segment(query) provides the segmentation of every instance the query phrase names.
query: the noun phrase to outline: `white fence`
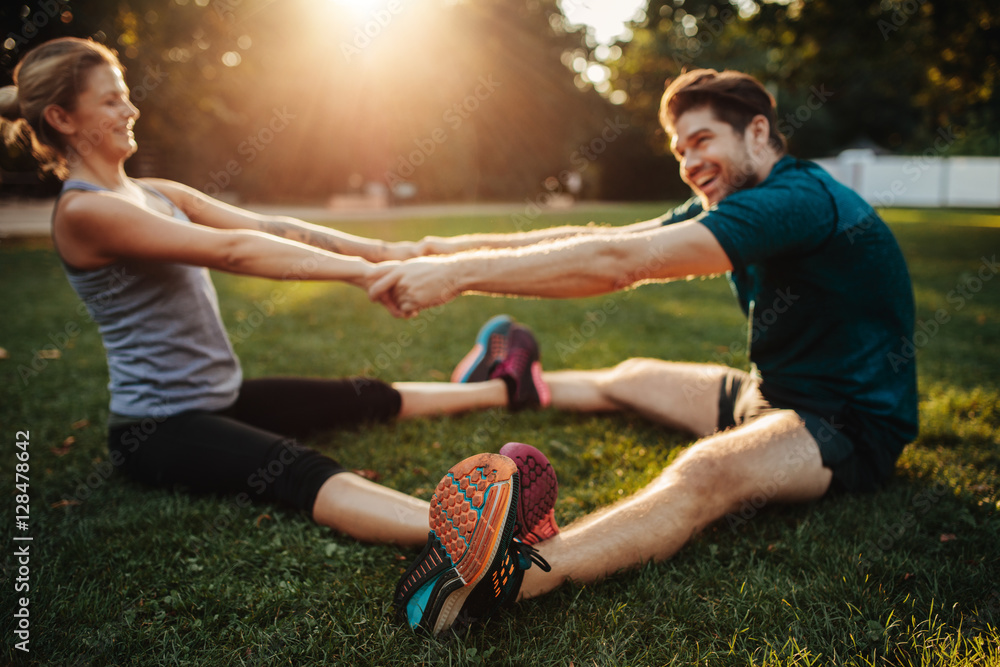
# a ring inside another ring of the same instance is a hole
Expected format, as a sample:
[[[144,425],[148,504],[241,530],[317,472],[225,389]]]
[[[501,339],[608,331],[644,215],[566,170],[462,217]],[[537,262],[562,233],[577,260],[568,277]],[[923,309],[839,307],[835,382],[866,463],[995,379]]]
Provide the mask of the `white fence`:
[[[1000,157],[877,156],[870,150],[846,150],[835,158],[815,160],[835,178],[856,191],[870,203],[881,206],[1000,208]]]

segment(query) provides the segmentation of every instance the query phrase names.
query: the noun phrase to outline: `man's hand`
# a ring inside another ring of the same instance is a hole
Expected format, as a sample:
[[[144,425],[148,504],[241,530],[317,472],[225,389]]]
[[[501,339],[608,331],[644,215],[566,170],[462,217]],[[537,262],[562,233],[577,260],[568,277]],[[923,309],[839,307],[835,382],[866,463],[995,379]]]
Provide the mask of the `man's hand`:
[[[365,272],[364,277],[355,284],[365,291],[370,291],[375,282],[380,280],[394,267],[399,265],[398,261],[391,260],[375,264],[371,264]],[[379,298],[371,298],[372,301],[382,303],[386,308],[394,317],[401,318],[407,317],[407,315],[398,309],[391,297],[391,292],[387,292]]]
[[[400,263],[382,263],[375,268],[368,292],[371,300],[383,303],[395,316],[411,317],[416,315],[420,310],[449,302],[459,295],[462,291],[454,275],[458,263],[445,257],[415,259]]]

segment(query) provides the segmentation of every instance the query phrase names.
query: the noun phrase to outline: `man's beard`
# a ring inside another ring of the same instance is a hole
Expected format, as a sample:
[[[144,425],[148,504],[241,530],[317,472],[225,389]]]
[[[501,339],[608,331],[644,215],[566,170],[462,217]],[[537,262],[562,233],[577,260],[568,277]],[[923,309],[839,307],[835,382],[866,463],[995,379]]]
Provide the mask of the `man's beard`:
[[[716,203],[720,202],[733,193],[750,189],[757,186],[760,181],[757,171],[757,166],[751,159],[748,152],[744,150],[743,154],[736,160],[731,162],[725,173],[725,191]]]

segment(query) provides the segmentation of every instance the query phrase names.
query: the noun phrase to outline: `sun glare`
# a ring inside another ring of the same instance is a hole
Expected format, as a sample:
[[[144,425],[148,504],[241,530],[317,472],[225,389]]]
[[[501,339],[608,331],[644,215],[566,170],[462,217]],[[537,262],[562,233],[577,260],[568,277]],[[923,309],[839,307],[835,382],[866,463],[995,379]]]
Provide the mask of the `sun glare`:
[[[356,15],[363,16],[371,14],[381,7],[386,4],[384,0],[326,0],[329,2],[346,8]]]
[[[617,41],[629,41],[633,35],[627,23],[638,16],[648,6],[648,0],[560,0],[561,10],[571,24],[588,26],[597,44],[611,44]]]

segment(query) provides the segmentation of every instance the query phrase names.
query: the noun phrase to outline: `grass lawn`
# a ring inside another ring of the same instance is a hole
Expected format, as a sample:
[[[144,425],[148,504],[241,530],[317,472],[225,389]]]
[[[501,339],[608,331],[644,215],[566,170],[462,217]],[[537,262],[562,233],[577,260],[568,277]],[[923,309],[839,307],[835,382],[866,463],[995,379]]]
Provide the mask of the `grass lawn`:
[[[272,506],[239,507],[234,500],[143,488],[109,472],[105,441],[107,370],[97,329],[82,313],[51,248],[42,242],[0,246],[0,344],[10,356],[0,362],[0,477],[8,500],[0,506],[4,536],[1,662],[61,665],[484,664],[665,665],[1000,664],[1000,280],[987,260],[1000,250],[1000,229],[990,225],[963,226],[961,211],[896,216],[893,228],[909,261],[924,338],[918,336],[922,435],[903,452],[896,476],[883,492],[747,513],[746,521],[721,520],[698,535],[676,557],[589,586],[569,585],[546,597],[524,603],[464,635],[429,641],[392,621],[390,599],[396,580],[417,551],[359,544]],[[345,376],[373,368],[386,380],[446,380],[485,318],[504,311],[535,328],[546,368],[593,368],[639,355],[691,361],[747,363],[726,353],[746,340],[745,323],[724,279],[647,286],[612,296],[573,301],[505,300],[469,296],[409,321],[396,321],[359,291],[342,285],[281,283],[217,274],[222,311],[247,375]],[[560,478],[557,518],[563,524],[639,489],[692,439],[630,415],[576,415],[551,411],[510,414],[495,411],[328,433],[307,442],[351,467],[375,470],[383,483],[427,499],[444,471],[463,457],[517,440],[536,444],[550,456]],[[345,224],[349,232],[396,239],[477,231],[512,231],[509,217]],[[14,530],[16,432],[30,431],[30,528]],[[17,599],[30,598],[30,654],[14,649]],[[610,209],[604,219],[617,225],[654,216],[663,207],[639,205]],[[30,592],[14,592],[19,565],[13,552],[30,543]],[[540,217],[537,225],[586,221],[594,216],[568,213]]]

